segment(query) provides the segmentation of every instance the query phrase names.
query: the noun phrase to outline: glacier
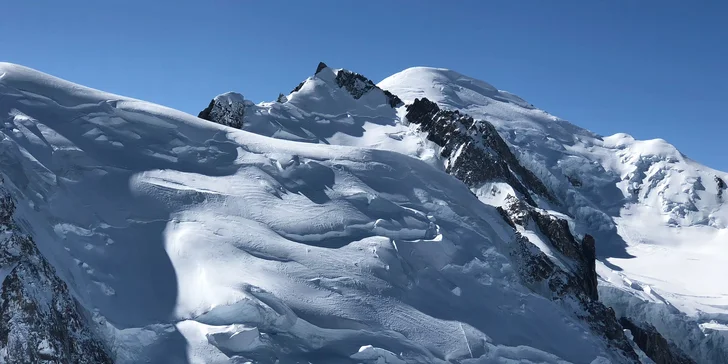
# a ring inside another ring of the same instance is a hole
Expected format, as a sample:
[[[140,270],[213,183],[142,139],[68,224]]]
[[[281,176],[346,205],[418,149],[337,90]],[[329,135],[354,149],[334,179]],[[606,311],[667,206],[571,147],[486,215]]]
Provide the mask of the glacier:
[[[368,93],[357,104],[335,80],[343,69],[329,69],[320,65],[315,74],[303,82],[280,103],[262,103],[249,108],[255,116],[246,116],[243,129],[282,139],[392,150],[418,158],[441,170],[450,170],[454,159],[448,148],[437,144],[421,125],[413,125],[407,117],[407,106],[387,108],[383,99],[386,92],[395,95],[410,106],[418,100],[434,101],[441,109],[457,111],[494,126],[523,166],[535,174],[548,190],[545,194],[530,184],[532,198],[551,214],[568,220],[574,235],[581,237],[588,233],[596,236],[600,292],[605,292],[600,299],[609,306],[620,308],[626,302],[633,302],[632,318],[660,328],[661,333],[701,362],[722,362],[728,359],[721,328],[725,319],[726,285],[713,278],[724,274],[726,255],[721,245],[728,239],[725,220],[728,213],[724,197],[726,173],[703,166],[680,153],[675,147],[660,139],[641,141],[623,133],[607,136],[598,135],[545,112],[513,94],[450,70],[426,67],[414,67],[391,76],[377,84],[379,88]],[[524,196],[513,183],[501,180],[469,186],[482,202],[496,207],[503,206],[508,195]],[[532,233],[533,242],[548,251],[548,244],[539,244]],[[453,152],[456,160],[466,143]],[[336,126],[321,129],[322,121]],[[335,105],[347,105],[340,110],[332,110]],[[653,314],[676,311],[675,315]]]
[[[375,149],[285,141],[219,125],[161,106],[85,88],[21,66],[3,63],[0,67],[0,111],[4,117],[2,133],[2,175],[17,205],[15,220],[32,237],[88,316],[88,325],[107,344],[116,362],[345,362],[389,360],[393,356],[407,362],[437,363],[451,360],[484,362],[522,360],[536,363],[622,361],[626,359],[564,308],[534,293],[521,284],[508,252],[514,233],[492,207],[481,203],[464,184],[423,162],[400,153]]]
[[[589,234],[596,238],[599,300],[617,312],[606,325],[622,316],[652,325],[658,332],[698,362],[719,362],[728,348],[719,329],[725,321],[725,285],[715,278],[724,270],[727,212],[723,199],[727,174],[699,165],[662,140],[638,141],[625,134],[601,137],[548,114],[516,96],[450,70],[421,67],[406,70],[375,84],[349,71],[319,65],[314,75],[277,101],[255,104],[234,92],[213,98],[203,119],[147,102],[90,89],[17,65],[2,63],[0,67],[0,113],[4,119],[0,155],[4,185],[16,203],[14,221],[33,240],[86,317],[86,324],[118,363],[298,363],[609,363],[650,362],[625,332],[597,328],[584,307],[593,303],[567,288],[578,272],[570,259],[551,249],[553,241],[529,225],[515,230],[499,211],[513,196],[530,197],[541,212],[565,221],[576,245]],[[483,138],[503,136],[509,151],[480,146],[485,156],[498,160],[513,152],[507,169],[514,178],[466,184],[448,174],[451,166],[467,156],[461,147],[445,159],[441,147],[408,118],[407,106],[424,97],[446,110],[456,110],[492,124],[497,132],[484,131]],[[535,260],[566,281],[567,293],[553,296],[540,282],[523,278]],[[519,167],[534,175],[544,188],[535,185]]]

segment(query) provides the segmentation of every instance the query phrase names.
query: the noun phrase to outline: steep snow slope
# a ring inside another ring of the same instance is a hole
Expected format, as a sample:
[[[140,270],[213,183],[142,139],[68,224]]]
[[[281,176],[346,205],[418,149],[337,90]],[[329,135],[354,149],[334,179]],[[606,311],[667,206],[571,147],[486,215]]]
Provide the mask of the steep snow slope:
[[[643,289],[660,292],[662,299],[639,307],[643,310],[668,302],[690,316],[644,314],[654,320],[659,317],[673,327],[683,325],[682,329],[668,329],[659,322],[651,322],[673,341],[680,341],[695,330],[725,323],[728,286],[712,278],[728,273],[724,244],[728,239],[726,227],[728,208],[725,202],[726,174],[700,165],[684,156],[663,140],[638,141],[625,134],[602,137],[550,115],[519,98],[485,83],[448,70],[420,67],[409,69],[388,78],[367,92],[353,92],[337,82],[339,75],[352,72],[329,68],[322,64],[311,77],[278,102],[253,105],[247,101],[243,129],[278,138],[323,143],[364,146],[396,151],[417,157],[466,181],[484,203],[502,207],[510,193],[526,200],[536,199],[539,206],[569,220],[572,228],[578,235],[591,234],[596,237],[598,254],[605,264],[598,265],[601,275],[618,279],[601,281],[602,286],[614,284],[618,292],[627,292],[627,296],[607,294],[601,300],[615,307],[642,295]],[[495,126],[518,157],[518,161],[508,162],[504,172],[493,173],[511,152],[492,154],[496,142],[482,145],[477,130],[487,130],[489,122]],[[711,355],[685,347],[695,357],[720,362],[719,357],[728,354],[728,345],[719,344]],[[398,108],[386,101],[387,91],[409,104]],[[443,111],[433,110],[421,97],[435,101]],[[513,178],[508,173],[524,168],[528,171]],[[455,167],[463,163],[469,166],[462,174]],[[473,123],[468,114],[487,123]],[[550,254],[547,244],[541,247],[546,256]],[[716,335],[715,331],[707,329],[707,336]],[[447,110],[459,110],[466,114],[455,114]],[[623,286],[641,288],[623,290]],[[481,163],[494,156],[493,162]]]
[[[364,93],[354,91],[357,98],[337,81],[338,74],[354,74],[346,70],[329,68],[322,64],[317,70],[316,74],[303,82],[281,102],[262,103],[257,106],[246,100],[236,103],[244,107],[244,130],[279,139],[317,143],[343,145],[391,150],[415,156],[433,165],[441,165],[437,155],[439,147],[425,138],[422,134],[398,122],[405,110],[392,107],[390,97],[379,88],[370,89]],[[228,102],[215,102],[221,95],[211,101],[211,105],[221,104],[215,108],[222,109]],[[222,113],[227,119],[240,113]],[[204,110],[200,117],[205,118]]]
[[[242,362],[296,362],[433,363],[453,360],[468,362],[598,363],[629,361],[573,312],[532,292],[521,283],[519,263],[511,259],[514,233],[493,207],[480,203],[464,184],[416,159],[386,151],[282,141],[218,125],[160,106],[84,88],[23,67],[2,63],[0,67],[0,113],[4,122],[0,131],[0,173],[14,187],[11,192],[18,203],[16,215],[95,322],[118,362],[193,363]],[[335,125],[327,143],[363,135],[362,125],[407,132],[379,116],[396,112],[373,104],[366,115],[350,116],[344,107],[300,116]],[[299,139],[316,138],[290,124],[284,129]],[[252,125],[262,130],[285,118],[269,118]],[[290,96],[290,103],[308,102],[303,93]],[[291,113],[294,109],[270,107],[269,112]],[[319,87],[315,82],[307,82],[302,89]]]
[[[669,303],[699,322],[709,321],[726,322],[728,311],[728,282],[719,278],[728,274],[728,251],[724,248],[728,240],[728,208],[725,193],[728,174],[700,165],[681,154],[675,147],[660,139],[639,141],[625,134],[602,137],[537,109],[518,97],[487,84],[449,70],[423,67],[409,68],[385,79],[377,85],[397,95],[407,104],[424,97],[443,107],[464,112],[493,124],[514,150],[523,165],[537,174],[563,204],[543,206],[570,215],[579,234],[587,232],[596,236],[598,254],[607,266],[601,266],[601,275],[619,277],[612,282],[619,287],[625,285],[643,288],[660,296],[659,304]],[[601,298],[614,307],[622,304],[615,295],[606,295]],[[675,340],[685,339],[687,331],[667,332]]]
[[[0,363],[26,363],[55,362],[87,364],[111,363],[111,357],[88,323],[83,311],[77,307],[77,303],[70,294],[67,285],[61,280],[48,262],[39,252],[32,237],[25,234],[18,225],[15,213],[15,202],[6,189],[12,181],[0,180],[0,359]]]
[[[701,165],[687,158],[664,140],[639,141],[625,134],[602,137],[539,110],[515,95],[499,90],[488,84],[448,70],[422,67],[408,69],[385,79],[375,88],[354,98],[350,91],[336,83],[337,74],[349,72],[322,66],[281,102],[254,105],[246,100],[244,130],[278,138],[318,143],[362,146],[395,151],[417,157],[442,170],[451,168],[452,157],[440,156],[446,152],[460,158],[464,146],[449,152],[419,131],[423,125],[408,125],[407,107],[392,108],[383,90],[388,90],[409,105],[417,98],[427,98],[446,110],[458,110],[491,123],[508,143],[522,165],[535,174],[548,190],[547,194],[532,193],[542,207],[570,215],[577,233],[595,235],[599,257],[613,270],[623,270],[631,279],[656,288],[682,310],[703,320],[720,319],[728,305],[728,284],[705,278],[728,274],[727,254],[723,246],[728,239],[728,206],[725,202],[728,175]],[[511,178],[472,186],[483,202],[499,206],[508,194],[517,194],[519,189]],[[518,180],[533,190],[539,190],[521,176]],[[557,201],[541,197],[548,194],[555,196]],[[483,155],[471,156],[466,159],[483,159]]]
[[[522,166],[493,127],[482,123],[474,124],[472,117],[448,110],[442,110],[434,103],[425,101],[405,107],[397,96],[379,88],[363,76],[344,69],[332,69],[321,63],[313,76],[300,83],[291,94],[279,98],[278,102],[255,105],[240,94],[235,94],[235,103],[228,93],[215,97],[200,114],[202,118],[256,133],[281,139],[319,143],[367,147],[395,151],[416,157],[439,169],[447,171],[470,185],[480,187],[485,182],[505,182],[521,197],[534,204],[533,198],[553,201],[554,198],[536,176]]]
[[[405,70],[382,81],[378,86],[391,91],[408,103],[417,98],[425,97],[449,109],[462,111],[476,118],[490,121],[516,150],[523,155],[523,161],[558,193],[572,192],[581,196],[571,198],[585,201],[576,201],[576,206],[592,204],[612,217],[626,205],[633,202],[649,206],[664,219],[664,223],[683,226],[702,225],[724,228],[728,225],[727,214],[721,191],[726,189],[725,180],[728,175],[695,163],[682,155],[674,147],[663,140],[637,141],[625,134],[617,134],[610,137],[601,137],[535,108],[516,96],[450,70],[417,67]]]

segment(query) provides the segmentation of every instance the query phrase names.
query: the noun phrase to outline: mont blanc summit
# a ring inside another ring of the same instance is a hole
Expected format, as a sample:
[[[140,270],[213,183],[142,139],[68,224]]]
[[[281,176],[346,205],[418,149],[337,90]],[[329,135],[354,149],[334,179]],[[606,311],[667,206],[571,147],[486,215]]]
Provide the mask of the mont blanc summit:
[[[0,362],[237,363],[720,363],[728,361],[726,314],[728,287],[721,277],[728,273],[726,175],[689,159],[664,140],[638,141],[626,134],[600,136],[547,113],[511,93],[450,70],[421,67],[407,69],[377,83],[356,72],[320,64],[309,78],[271,102],[255,103],[244,98],[246,90],[235,90],[200,102],[199,117],[154,104],[88,88],[21,66],[0,63],[0,178],[0,225],[4,234],[0,250]]]

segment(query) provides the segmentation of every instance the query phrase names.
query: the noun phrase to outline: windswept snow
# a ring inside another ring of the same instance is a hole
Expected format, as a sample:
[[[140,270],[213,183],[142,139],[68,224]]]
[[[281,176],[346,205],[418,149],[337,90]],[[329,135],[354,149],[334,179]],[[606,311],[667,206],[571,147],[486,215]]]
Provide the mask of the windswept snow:
[[[624,133],[603,137],[573,125],[534,107],[520,98],[481,81],[444,69],[416,67],[395,74],[377,85],[395,94],[409,104],[416,98],[426,97],[447,109],[456,109],[492,123],[507,141],[524,166],[533,171],[562,202],[560,206],[540,201],[544,208],[569,215],[578,234],[589,233],[596,237],[598,253],[602,260],[636,279],[645,279],[690,315],[728,313],[728,284],[710,278],[721,273],[728,255],[723,247],[728,224],[728,193],[724,193],[728,174],[700,165],[684,156],[673,146],[661,139],[639,141]],[[300,90],[291,94],[287,104],[258,104],[256,116],[246,116],[246,130],[279,138],[342,145],[363,146],[395,151],[419,158],[438,168],[445,168],[439,157],[439,148],[406,122],[403,109],[393,110],[385,104],[383,93],[373,91],[356,100],[333,82],[334,70],[328,68],[305,81]],[[486,205],[499,206],[508,194],[515,194],[510,186],[500,183],[489,183],[474,191]],[[346,121],[347,129],[320,125],[322,115],[334,124]],[[292,138],[292,129],[309,138]],[[274,125],[266,132],[260,125]],[[341,119],[331,115],[345,115]]]
[[[0,160],[4,180],[19,201],[17,215],[105,336],[118,362],[193,363],[304,361],[337,362],[433,363],[477,359],[487,362],[596,363],[621,360],[586,325],[560,305],[536,295],[521,285],[507,252],[514,233],[492,206],[481,203],[462,183],[414,158],[388,151],[280,140],[218,125],[160,106],[84,88],[23,67],[1,63],[0,112],[3,118]],[[301,112],[325,79],[310,79],[280,107],[252,107],[256,113],[245,112],[252,129],[262,132],[297,116],[323,126],[312,136],[292,122],[272,132],[335,144],[361,136],[370,125],[416,141],[419,137],[391,123],[397,110],[379,107],[378,94],[361,96],[361,112],[351,116],[336,92],[320,95],[332,98],[331,109]],[[262,118],[267,111],[279,116]],[[399,143],[396,137],[384,142]]]
[[[601,260],[610,266],[601,272],[616,270],[629,281],[641,282],[654,294],[696,320],[728,323],[728,282],[720,278],[727,274],[728,251],[725,245],[728,241],[728,206],[725,193],[728,174],[705,167],[684,156],[673,146],[661,139],[641,141],[623,133],[603,137],[573,125],[536,108],[513,95],[476,80],[449,70],[415,66],[387,78],[377,85],[398,95],[406,104],[424,96],[445,108],[456,109],[492,123],[509,143],[524,166],[532,170],[563,202],[561,206],[543,206],[572,216],[578,233],[589,232],[597,237],[597,250]],[[707,362],[722,362],[700,350],[693,350],[694,357]],[[487,203],[498,203],[497,193],[483,199]],[[671,340],[681,340],[682,335],[667,333]],[[612,294],[607,304],[619,304]],[[609,280],[600,283],[608,286],[612,284]],[[620,300],[631,301],[627,294]]]
[[[439,147],[425,138],[422,134],[401,122],[405,112],[402,108],[394,109],[388,103],[386,95],[380,89],[373,89],[356,99],[344,88],[338,86],[335,79],[337,70],[326,67],[316,74],[304,81],[299,89],[289,95],[285,103],[271,102],[249,107],[245,117],[244,130],[258,134],[288,140],[327,144],[373,148],[398,152],[416,157],[442,169],[442,162],[438,160]]]
[[[510,185],[495,181],[471,190],[445,173],[439,147],[406,120],[404,107],[391,107],[385,89],[408,103],[424,96],[446,109],[459,110],[494,124],[522,164],[538,176],[557,201],[538,201],[541,208],[567,219],[575,235],[592,234],[597,240],[600,298],[620,314],[651,323],[666,338],[699,361],[718,362],[728,358],[728,284],[719,278],[728,273],[728,211],[725,173],[697,164],[662,139],[639,141],[624,133],[604,138],[539,110],[515,95],[450,70],[418,67],[392,75],[371,89],[355,83],[357,98],[336,83],[337,70],[324,67],[279,102],[254,104],[233,92],[215,98],[245,119],[239,131],[156,105],[86,88],[19,66],[0,62],[0,158],[2,177],[18,202],[17,216],[106,338],[118,362],[281,362],[301,360],[312,362],[414,363],[459,362],[603,363],[622,361],[574,313],[527,290],[520,282],[508,253],[515,234],[494,208],[516,193]],[[519,231],[557,264],[565,264],[540,233],[526,226]]]

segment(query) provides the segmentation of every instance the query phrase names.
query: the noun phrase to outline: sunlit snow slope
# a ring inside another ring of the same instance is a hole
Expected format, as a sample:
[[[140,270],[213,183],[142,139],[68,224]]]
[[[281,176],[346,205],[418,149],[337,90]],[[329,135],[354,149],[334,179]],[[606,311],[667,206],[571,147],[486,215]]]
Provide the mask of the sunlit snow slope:
[[[506,141],[522,166],[533,172],[548,191],[544,194],[521,178],[540,207],[569,220],[575,233],[595,235],[599,262],[597,268],[601,276],[601,301],[619,310],[617,314],[655,325],[661,333],[699,361],[720,362],[728,360],[728,319],[728,284],[719,278],[728,274],[728,233],[727,174],[701,165],[683,155],[673,146],[661,139],[639,141],[624,133],[603,137],[540,110],[522,99],[483,82],[446,69],[414,67],[388,77],[373,88],[360,84],[356,91],[370,89],[358,98],[338,81],[339,75],[347,72],[321,64],[315,74],[277,102],[254,105],[245,100],[243,130],[278,138],[316,143],[360,146],[395,151],[418,158],[438,169],[445,170],[453,159],[462,159],[460,147],[449,157],[442,157],[444,149],[434,143],[422,127],[407,120],[408,109],[416,99],[428,98],[445,110],[457,110],[492,124]],[[502,206],[508,195],[517,195],[516,188],[502,179],[470,186],[482,202],[494,206]],[[385,100],[387,90],[407,104],[395,108]],[[477,154],[465,158],[481,159]]]
[[[556,198],[557,202],[539,199],[539,206],[570,216],[578,233],[588,233],[596,236],[598,255],[607,266],[605,276],[613,269],[627,276],[629,281],[652,287],[683,311],[701,320],[715,320],[728,312],[728,283],[713,278],[728,275],[728,203],[728,174],[700,165],[681,154],[675,147],[660,139],[640,141],[625,134],[602,137],[542,111],[518,97],[481,81],[445,69],[414,67],[388,77],[377,86],[396,95],[409,105],[417,98],[426,98],[439,104],[443,109],[458,110],[493,124],[523,165],[536,175]],[[334,81],[338,70],[325,67],[307,79],[282,102],[247,104],[243,129],[277,138],[317,143],[361,146],[395,151],[416,157],[443,170],[447,161],[440,157],[440,148],[406,120],[406,106],[391,108],[381,90],[373,89],[357,99]],[[512,187],[502,183],[489,183],[474,189],[484,202],[499,206],[508,194],[514,194]]]
[[[547,207],[569,215],[576,221],[576,230],[596,235],[598,255],[605,264],[600,266],[602,276],[618,287],[634,294],[647,296],[659,304],[673,305],[697,321],[711,323],[700,326],[726,329],[720,323],[728,323],[728,281],[722,278],[728,275],[728,208],[726,186],[728,174],[703,166],[683,155],[673,146],[660,139],[639,141],[624,133],[603,137],[573,125],[534,107],[517,96],[497,89],[487,83],[444,69],[417,67],[400,72],[385,79],[377,85],[397,95],[406,103],[425,97],[445,108],[459,110],[492,123],[509,143],[523,165],[535,172],[562,202]],[[640,313],[641,319],[651,321],[675,340],[685,341],[683,349],[696,355],[709,349],[688,348],[687,331],[669,333],[673,328],[655,313]],[[601,300],[614,306],[624,306],[624,299],[611,296],[612,290],[605,290]]]
[[[17,65],[0,64],[0,113],[3,119],[0,147],[0,173],[18,203],[16,215],[84,307],[119,363],[151,362],[155,363],[294,362],[435,363],[450,360],[490,362],[558,363],[562,360],[583,363],[623,360],[570,312],[522,287],[508,254],[514,234],[494,208],[481,203],[464,184],[416,159],[388,151],[284,141],[226,127],[156,105],[92,90]],[[340,120],[355,132],[362,127],[342,109],[315,116],[323,124]],[[389,109],[371,109],[371,121]],[[289,102],[307,102],[293,95]]]

